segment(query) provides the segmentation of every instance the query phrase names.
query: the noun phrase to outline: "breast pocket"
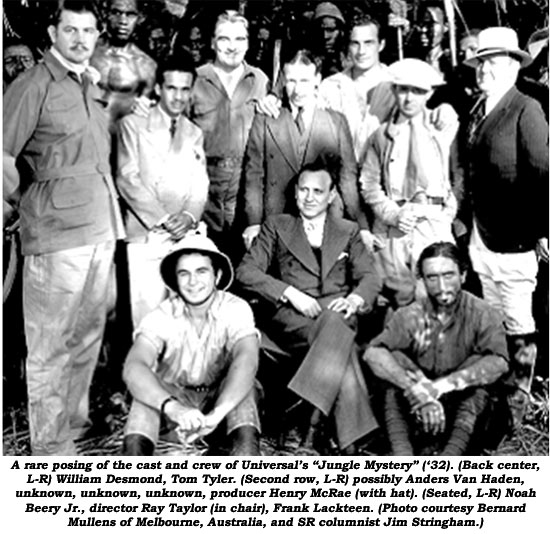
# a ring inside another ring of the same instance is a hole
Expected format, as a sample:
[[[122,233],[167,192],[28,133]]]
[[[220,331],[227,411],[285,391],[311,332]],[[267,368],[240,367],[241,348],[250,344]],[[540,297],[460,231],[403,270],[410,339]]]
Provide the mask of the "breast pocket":
[[[46,112],[44,116],[50,127],[55,129],[57,132],[65,134],[78,130],[88,120],[84,113],[84,106],[72,99],[68,101],[63,99],[50,99],[47,103],[45,107]]]

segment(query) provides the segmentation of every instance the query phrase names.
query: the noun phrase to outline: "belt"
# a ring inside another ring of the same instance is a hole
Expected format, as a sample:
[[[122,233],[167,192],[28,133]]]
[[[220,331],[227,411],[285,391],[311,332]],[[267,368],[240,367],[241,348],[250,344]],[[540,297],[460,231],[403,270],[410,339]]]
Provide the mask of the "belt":
[[[197,392],[206,392],[211,390],[217,387],[217,384],[213,384],[209,385],[188,385],[182,386],[186,389],[188,389]]]
[[[55,168],[44,169],[35,171],[33,177],[35,181],[40,182],[66,178],[84,178],[88,179],[91,175],[97,175],[99,176],[110,175],[110,170],[108,165],[101,163],[97,164],[89,163],[84,163],[71,166],[67,166]]]
[[[218,157],[215,156],[211,157],[206,158],[207,165],[224,169],[234,169],[240,167],[242,163],[243,158],[234,156],[226,157]]]
[[[401,206],[408,202],[418,204],[423,204],[438,205],[445,206],[445,201],[444,197],[436,197],[424,196],[420,199],[417,198],[409,200],[404,199],[396,201],[397,205]]]

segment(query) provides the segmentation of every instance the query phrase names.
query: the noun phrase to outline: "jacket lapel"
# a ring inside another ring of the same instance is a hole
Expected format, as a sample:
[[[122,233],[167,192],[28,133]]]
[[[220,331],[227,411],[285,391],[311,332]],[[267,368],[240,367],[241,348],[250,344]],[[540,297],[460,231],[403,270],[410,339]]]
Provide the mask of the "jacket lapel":
[[[307,240],[300,217],[293,217],[287,226],[280,228],[279,233],[280,238],[287,247],[289,251],[303,266],[316,275],[320,275],[320,269],[312,249]]]
[[[476,139],[480,139],[484,136],[486,132],[497,132],[498,124],[505,115],[505,113],[512,103],[518,92],[513,86],[501,99],[485,118],[483,122],[479,127]]]
[[[278,148],[284,158],[296,174],[300,170],[300,164],[295,147],[296,145],[296,133],[292,127],[292,116],[289,110],[282,108],[280,116],[276,119],[267,119],[267,128],[275,144]]]
[[[349,240],[349,232],[340,225],[332,216],[328,215],[325,224],[322,247],[321,275],[323,280],[327,277],[329,273],[334,266],[345,249]]]

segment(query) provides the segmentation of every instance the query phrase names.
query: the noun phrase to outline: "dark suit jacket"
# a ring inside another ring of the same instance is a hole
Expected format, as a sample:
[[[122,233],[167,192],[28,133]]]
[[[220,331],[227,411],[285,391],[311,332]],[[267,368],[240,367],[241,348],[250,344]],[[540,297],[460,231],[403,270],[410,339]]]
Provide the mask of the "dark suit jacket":
[[[338,189],[343,200],[345,211],[348,217],[358,222],[362,228],[367,228],[365,213],[361,207],[358,186],[358,171],[348,124],[343,115],[333,111],[316,109],[303,155],[299,157],[298,147],[300,140],[290,110],[283,108],[278,118],[274,119],[261,114],[255,116],[248,142],[245,159],[245,186],[244,194],[247,225],[261,224],[269,215],[289,212],[288,195],[293,193],[288,191],[289,184],[304,164],[313,162],[322,154],[335,154],[341,157],[341,166],[338,184]]]
[[[301,218],[286,214],[269,217],[263,225],[260,233],[238,268],[236,273],[237,279],[247,291],[254,293],[274,304],[280,304],[280,298],[287,287],[291,285],[303,292],[326,303],[337,297],[346,296],[352,291],[363,298],[368,309],[370,309],[381,287],[380,280],[374,268],[371,257],[367,251],[360,237],[359,228],[356,223],[328,216],[325,223],[320,266],[306,237]]]
[[[466,190],[481,237],[490,250],[501,253],[519,252],[534,249],[537,239],[547,236],[548,218],[548,127],[542,109],[536,101],[520,93],[516,88],[512,88],[502,98],[479,127],[474,141],[468,153],[469,171],[466,180]]]

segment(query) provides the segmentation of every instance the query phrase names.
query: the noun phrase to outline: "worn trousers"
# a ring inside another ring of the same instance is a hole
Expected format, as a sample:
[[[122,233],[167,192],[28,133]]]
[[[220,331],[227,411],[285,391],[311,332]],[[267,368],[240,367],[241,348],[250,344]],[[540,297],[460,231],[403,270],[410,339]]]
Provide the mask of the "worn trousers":
[[[157,410],[134,398],[125,429],[125,435],[138,434],[145,436],[156,444],[158,439],[162,421],[161,413]],[[227,414],[225,419],[227,434],[242,426],[253,426],[260,432],[260,423],[256,400],[257,394],[257,388],[253,388],[237,406]],[[164,383],[164,387],[186,407],[195,408],[205,413],[211,410],[214,406],[221,389],[215,387],[206,391],[198,391]]]
[[[101,347],[108,308],[110,304],[110,288],[115,242],[86,246],[55,252],[25,257],[23,271],[23,304],[25,331],[28,352],[27,361],[27,381],[31,445],[33,455],[76,455],[73,437],[89,423],[89,390]]]

